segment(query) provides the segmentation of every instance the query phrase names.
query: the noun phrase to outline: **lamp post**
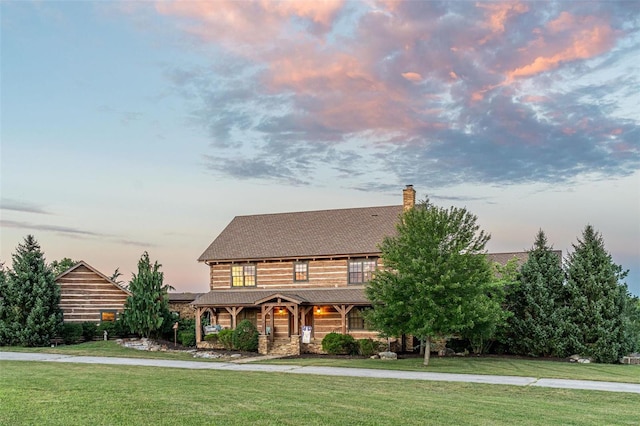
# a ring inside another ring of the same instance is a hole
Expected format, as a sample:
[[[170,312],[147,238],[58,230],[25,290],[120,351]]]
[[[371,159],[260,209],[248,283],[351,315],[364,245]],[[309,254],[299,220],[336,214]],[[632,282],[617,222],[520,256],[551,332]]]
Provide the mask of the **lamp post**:
[[[174,348],[176,347],[177,343],[177,336],[178,322],[175,322],[173,326],[172,327],[174,331]]]

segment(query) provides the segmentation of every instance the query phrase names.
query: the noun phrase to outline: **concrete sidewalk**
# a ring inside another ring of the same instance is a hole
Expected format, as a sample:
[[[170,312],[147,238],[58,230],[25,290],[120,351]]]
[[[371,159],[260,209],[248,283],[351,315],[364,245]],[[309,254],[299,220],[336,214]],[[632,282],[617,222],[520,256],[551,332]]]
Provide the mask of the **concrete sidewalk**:
[[[0,361],[31,361],[73,363],[142,366],[174,368],[255,372],[272,372],[315,375],[414,380],[456,382],[521,386],[533,386],[555,388],[593,390],[612,392],[624,392],[640,394],[640,384],[576,380],[538,378],[528,377],[440,373],[352,368],[285,365],[250,363],[241,364],[225,362],[181,361],[154,359],[98,357],[37,353],[0,352]]]

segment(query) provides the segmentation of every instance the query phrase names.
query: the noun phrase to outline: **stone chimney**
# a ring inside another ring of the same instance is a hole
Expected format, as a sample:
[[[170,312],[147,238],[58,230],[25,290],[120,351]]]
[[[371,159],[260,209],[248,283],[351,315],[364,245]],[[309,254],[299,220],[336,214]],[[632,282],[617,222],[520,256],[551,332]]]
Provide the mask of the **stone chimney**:
[[[414,207],[415,205],[415,196],[416,192],[412,185],[406,185],[405,189],[403,189],[403,210],[406,211]]]

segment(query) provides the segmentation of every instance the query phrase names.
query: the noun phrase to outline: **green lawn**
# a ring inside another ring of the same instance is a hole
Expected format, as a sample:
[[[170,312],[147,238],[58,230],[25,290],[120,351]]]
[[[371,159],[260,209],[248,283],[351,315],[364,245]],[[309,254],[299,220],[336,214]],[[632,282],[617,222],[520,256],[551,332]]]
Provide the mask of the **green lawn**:
[[[533,377],[538,378],[554,378],[635,383],[640,383],[640,365],[598,364],[582,364],[535,359],[525,359],[494,357],[448,357],[444,358],[432,357],[429,366],[424,366],[420,357],[406,358],[390,361],[370,359],[338,359],[320,356],[312,358],[299,358],[277,359],[264,362],[267,363],[343,367],[421,371],[445,373],[478,374]]]
[[[304,376],[295,374],[172,369],[143,367],[8,361],[0,361],[0,424],[13,425],[39,424],[56,425],[86,424],[97,425],[122,425],[143,424],[166,425],[226,424],[293,425],[303,424],[318,425],[384,425],[388,424],[489,425],[540,424],[589,425],[636,425],[640,416],[639,395],[633,394],[491,385],[392,380],[345,377]]]
[[[43,353],[50,353],[79,356],[95,356],[116,357],[166,359],[195,361],[193,355],[184,351],[179,351],[157,352],[145,351],[129,348],[118,345],[114,340],[108,341],[96,341],[72,345],[62,345],[54,347],[43,347],[33,348],[0,346],[0,351]],[[196,359],[199,361],[209,361],[204,359]]]
[[[580,364],[535,359],[459,357],[450,357],[444,358],[432,357],[429,367],[422,366],[422,358],[418,357],[400,359],[396,361],[375,360],[366,358],[342,359],[320,356],[308,358],[287,358],[261,362],[268,363],[344,367],[423,371],[447,373],[480,374],[587,380],[635,383],[640,383],[640,365]],[[0,351],[41,352],[83,356],[101,356],[208,361],[229,361],[224,359],[209,360],[199,358],[195,360],[191,354],[183,352],[150,352],[121,347],[113,341],[96,341],[77,345],[37,348],[0,347]]]

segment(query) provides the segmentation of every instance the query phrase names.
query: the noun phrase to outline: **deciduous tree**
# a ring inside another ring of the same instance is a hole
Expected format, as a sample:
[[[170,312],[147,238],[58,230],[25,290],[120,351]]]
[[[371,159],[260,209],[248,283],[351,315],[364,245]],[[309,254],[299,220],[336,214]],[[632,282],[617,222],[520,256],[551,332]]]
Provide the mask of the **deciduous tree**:
[[[368,317],[374,327],[387,335],[412,334],[426,342],[424,365],[429,364],[430,342],[432,337],[462,332],[485,320],[486,312],[494,310],[486,307],[494,303],[489,296],[492,278],[491,268],[485,254],[485,246],[490,236],[480,229],[476,217],[465,209],[452,207],[448,209],[435,206],[427,200],[403,213],[397,228],[397,235],[385,239],[381,245],[382,257],[385,269],[377,272],[365,290],[374,307]]]
[[[69,269],[73,266],[77,264],[78,262],[66,257],[59,261],[55,260],[49,264],[55,277],[56,277]]]

